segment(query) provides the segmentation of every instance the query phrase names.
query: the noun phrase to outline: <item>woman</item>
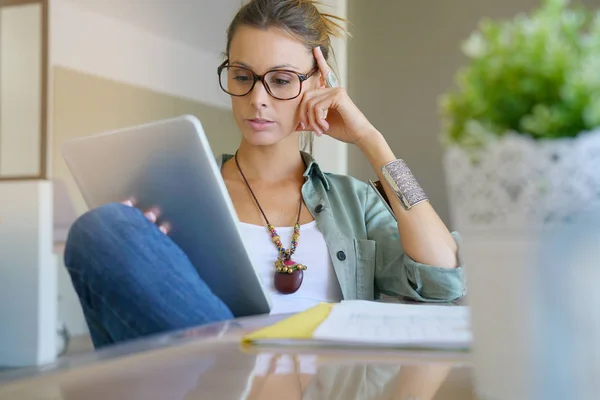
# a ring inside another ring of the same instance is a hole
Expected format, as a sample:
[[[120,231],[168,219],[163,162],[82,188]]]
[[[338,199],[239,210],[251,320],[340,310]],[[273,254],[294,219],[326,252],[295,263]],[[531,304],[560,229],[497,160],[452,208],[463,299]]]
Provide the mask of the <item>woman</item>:
[[[463,270],[457,255],[457,243],[438,216],[406,166],[391,150],[384,138],[358,109],[344,90],[336,86],[328,64],[331,36],[345,33],[332,16],[320,13],[310,0],[253,0],[241,8],[228,29],[226,61],[218,68],[221,88],[231,95],[233,115],[243,137],[235,156],[222,156],[222,175],[241,221],[242,236],[254,265],[271,294],[274,305],[273,313],[300,311],[322,301],[336,302],[345,299],[374,299],[381,294],[406,297],[419,301],[451,301],[464,295]],[[199,277],[187,258],[168,237],[168,225],[156,226],[157,210],[142,211],[120,204],[111,204],[85,213],[72,227],[66,248],[65,262],[80,300],[96,347],[155,333],[233,318],[232,314]],[[377,173],[396,216],[397,222],[371,187],[350,177],[323,173],[310,155],[299,148],[299,135],[307,130],[358,146]]]

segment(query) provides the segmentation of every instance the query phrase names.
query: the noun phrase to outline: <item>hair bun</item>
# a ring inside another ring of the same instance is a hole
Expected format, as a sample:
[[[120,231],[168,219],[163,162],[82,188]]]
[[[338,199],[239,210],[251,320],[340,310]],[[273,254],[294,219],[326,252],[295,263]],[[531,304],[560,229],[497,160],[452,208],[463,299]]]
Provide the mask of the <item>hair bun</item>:
[[[332,7],[317,0],[249,0],[238,12],[232,21],[227,31],[227,53],[228,55],[231,41],[238,27],[244,25],[264,29],[275,27],[282,29],[301,41],[309,48],[320,46],[326,59],[328,59],[331,41],[331,37],[338,37],[351,36],[346,27],[346,20],[333,14],[321,10]]]

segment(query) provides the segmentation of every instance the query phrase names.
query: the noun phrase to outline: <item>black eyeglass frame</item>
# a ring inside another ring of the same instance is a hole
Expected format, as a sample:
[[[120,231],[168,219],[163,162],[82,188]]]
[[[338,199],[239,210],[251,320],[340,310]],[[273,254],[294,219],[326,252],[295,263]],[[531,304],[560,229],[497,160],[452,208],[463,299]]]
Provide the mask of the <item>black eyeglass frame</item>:
[[[257,74],[250,69],[242,66],[234,66],[237,68],[243,69],[251,73],[253,77],[253,82],[249,90],[244,94],[240,95],[231,93],[224,88],[222,84],[221,77],[222,70],[226,67],[233,67],[229,64],[229,60],[225,60],[217,69],[217,72],[219,80],[219,85],[224,92],[232,96],[241,97],[245,96],[252,92],[257,81],[260,81],[263,85],[268,93],[274,98],[278,100],[292,100],[298,97],[302,92],[302,88],[303,82],[307,80],[319,70],[318,67],[315,68],[307,74],[302,74],[292,70],[282,69],[276,69],[270,70],[261,75]],[[290,98],[281,98],[274,95],[268,85],[264,80],[264,76],[273,72],[284,72],[297,75],[300,81],[300,86],[298,94]]]

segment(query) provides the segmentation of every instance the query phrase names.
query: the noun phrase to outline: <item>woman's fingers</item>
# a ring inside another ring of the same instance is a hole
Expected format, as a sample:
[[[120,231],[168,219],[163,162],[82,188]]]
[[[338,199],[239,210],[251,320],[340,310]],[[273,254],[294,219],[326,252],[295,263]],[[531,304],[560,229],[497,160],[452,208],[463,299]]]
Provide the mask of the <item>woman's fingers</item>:
[[[311,106],[309,105],[307,108],[306,113],[308,120],[308,125],[309,129],[314,131],[318,136],[322,136],[323,132],[322,133],[321,129],[318,124]]]
[[[157,207],[153,207],[149,209],[143,214],[153,223],[156,224],[160,216],[160,211]],[[170,223],[166,222],[162,222],[158,224],[159,231],[160,230],[163,234],[168,235],[171,229]]]
[[[158,218],[157,212],[151,209],[144,212],[144,216],[153,223],[156,223]]]
[[[307,97],[305,107],[300,111],[306,113],[309,121],[309,126],[319,135],[321,135],[329,129],[329,125],[326,120],[326,116],[332,100],[328,100],[332,94],[328,89]]]
[[[127,206],[132,207],[134,206],[134,199],[131,198],[129,199],[124,200],[120,203],[125,205]]]
[[[300,104],[299,111],[300,124],[304,124],[307,130],[313,130],[319,134],[322,134],[324,129],[328,128],[328,124],[321,125],[319,121],[325,119],[328,106],[324,108],[318,116],[314,117],[314,106],[319,102],[329,97],[332,93],[331,89],[325,89],[324,88],[306,91]]]
[[[318,67],[323,79],[327,76],[331,69],[324,57],[321,50],[320,46],[318,46],[313,50],[313,54],[317,63]]]
[[[155,224],[156,224],[160,215],[158,207],[151,207],[151,208],[143,212],[143,215],[150,221]],[[158,227],[160,231],[167,235],[170,231],[171,228],[169,223],[161,223]],[[136,203],[134,199],[131,198],[126,200],[121,201],[121,204],[131,207],[135,207]]]
[[[171,229],[170,224],[168,223],[164,223],[159,225],[159,229],[163,234],[168,235]]]
[[[328,109],[326,98],[315,102],[310,112],[312,112],[315,120],[322,132],[326,132],[329,128],[329,125],[326,120],[326,117]]]
[[[299,111],[299,117],[301,126],[306,130],[310,130],[315,131],[318,135],[319,133],[312,124],[309,113],[309,102],[317,93],[316,89],[315,91],[308,91],[304,93],[303,98],[300,104]]]
[[[323,114],[323,110],[319,110],[319,109],[315,107],[311,107],[309,111],[309,116],[311,120],[311,124],[319,135],[322,136],[325,131],[327,131],[328,126],[324,125]]]
[[[160,213],[158,208],[157,207],[153,207],[149,209],[143,214],[153,223],[156,224],[160,216]],[[167,222],[161,222],[158,226],[159,229],[163,234],[168,235],[170,231],[171,228],[169,223]]]

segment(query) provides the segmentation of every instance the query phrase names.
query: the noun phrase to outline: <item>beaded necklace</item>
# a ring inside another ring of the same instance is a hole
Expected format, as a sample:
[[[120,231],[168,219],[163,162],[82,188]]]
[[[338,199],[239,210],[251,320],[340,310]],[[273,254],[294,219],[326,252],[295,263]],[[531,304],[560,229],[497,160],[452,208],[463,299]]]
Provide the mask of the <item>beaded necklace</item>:
[[[304,265],[297,263],[291,259],[297,248],[300,235],[300,219],[303,201],[302,196],[300,198],[297,219],[294,228],[291,244],[289,249],[285,249],[281,243],[281,239],[275,228],[269,221],[243,172],[239,164],[237,150],[235,156],[236,165],[266,223],[271,236],[271,240],[277,247],[279,254],[277,259],[274,263],[275,268],[274,283],[276,290],[283,294],[291,294],[297,291],[301,286],[303,279],[303,271],[308,268]]]

